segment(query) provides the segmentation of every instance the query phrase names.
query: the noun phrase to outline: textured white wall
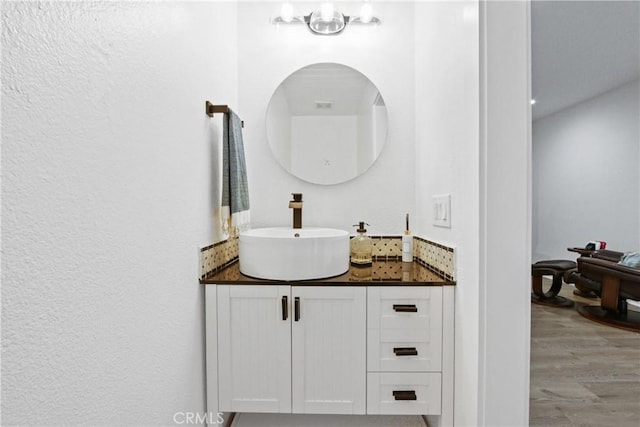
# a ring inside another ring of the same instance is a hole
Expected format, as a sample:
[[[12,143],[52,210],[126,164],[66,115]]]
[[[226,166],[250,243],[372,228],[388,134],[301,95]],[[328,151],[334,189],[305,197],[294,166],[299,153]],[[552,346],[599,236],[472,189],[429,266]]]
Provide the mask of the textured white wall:
[[[352,26],[336,37],[320,37],[312,35],[304,26],[272,26],[268,19],[278,14],[281,2],[240,2],[238,6],[240,17],[239,24],[239,111],[245,122],[244,134],[251,202],[252,227],[291,225],[292,212],[288,207],[291,192],[302,192],[304,196],[303,224],[309,226],[327,226],[350,230],[357,221],[364,220],[372,225],[367,229],[372,233],[399,234],[403,231],[405,212],[413,213],[415,204],[414,115],[414,62],[413,3],[374,3],[375,11],[384,17],[384,24],[376,28]],[[366,75],[378,88],[386,103],[389,115],[389,133],[387,141],[376,163],[361,176],[343,184],[328,186],[307,183],[293,176],[280,167],[270,150],[266,139],[265,124],[266,108],[273,93],[283,79],[297,69],[315,62],[338,62],[354,68]],[[358,13],[360,2],[339,4],[346,14]],[[313,3],[295,2],[298,13],[308,13]]]
[[[204,115],[204,99],[236,105],[235,5],[215,3],[2,2],[2,425],[171,425],[175,411],[204,411],[203,291],[198,282],[198,248],[211,242],[211,159],[219,137],[216,123]]]
[[[605,240],[609,249],[621,251],[636,251],[640,248],[640,85],[638,80],[536,121],[533,126],[534,150],[534,184],[533,247],[534,259],[575,258],[574,254],[567,252],[566,247],[583,246],[590,240]]]

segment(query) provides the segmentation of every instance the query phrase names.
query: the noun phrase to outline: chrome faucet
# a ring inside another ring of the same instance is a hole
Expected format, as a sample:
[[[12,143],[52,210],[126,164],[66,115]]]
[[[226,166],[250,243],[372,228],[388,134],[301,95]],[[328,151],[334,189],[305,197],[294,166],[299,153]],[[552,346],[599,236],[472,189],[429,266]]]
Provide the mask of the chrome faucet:
[[[293,199],[289,203],[289,208],[293,208],[293,229],[302,229],[302,193],[292,193]]]

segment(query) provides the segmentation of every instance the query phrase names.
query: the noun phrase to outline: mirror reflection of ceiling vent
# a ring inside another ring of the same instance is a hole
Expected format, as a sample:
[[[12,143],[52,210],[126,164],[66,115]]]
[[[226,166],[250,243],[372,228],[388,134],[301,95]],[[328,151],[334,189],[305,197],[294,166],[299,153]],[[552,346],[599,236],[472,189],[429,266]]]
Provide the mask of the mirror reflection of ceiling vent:
[[[315,101],[315,105],[316,109],[331,109],[333,104],[333,102],[331,101]]]

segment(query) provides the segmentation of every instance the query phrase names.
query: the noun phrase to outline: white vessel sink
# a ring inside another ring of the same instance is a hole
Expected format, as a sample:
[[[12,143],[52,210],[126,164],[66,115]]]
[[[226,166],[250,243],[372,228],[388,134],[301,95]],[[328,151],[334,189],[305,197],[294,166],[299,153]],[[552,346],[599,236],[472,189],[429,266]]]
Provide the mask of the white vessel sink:
[[[270,280],[282,280],[286,281],[320,279],[340,275],[346,272],[349,268],[349,233],[342,230],[326,228],[306,228],[296,229],[283,227],[253,229],[240,233],[239,240],[239,260],[241,273],[251,277]]]

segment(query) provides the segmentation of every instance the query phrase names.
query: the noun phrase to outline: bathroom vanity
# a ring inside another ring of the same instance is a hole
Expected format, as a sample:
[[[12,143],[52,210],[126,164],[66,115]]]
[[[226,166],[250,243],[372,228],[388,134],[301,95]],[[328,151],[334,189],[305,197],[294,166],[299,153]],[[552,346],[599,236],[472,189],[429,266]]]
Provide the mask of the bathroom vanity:
[[[327,279],[291,282],[254,279],[241,274],[237,262],[201,280],[206,294],[207,403],[209,412],[315,414],[424,415],[432,425],[453,425],[454,295],[455,283],[417,263],[403,263],[398,260],[374,261],[369,272],[353,267],[343,275]]]

